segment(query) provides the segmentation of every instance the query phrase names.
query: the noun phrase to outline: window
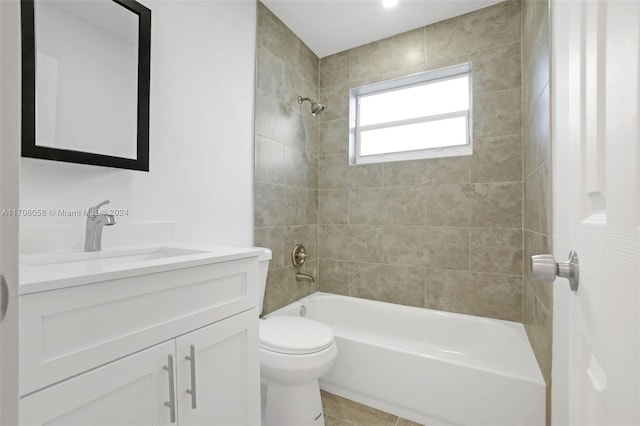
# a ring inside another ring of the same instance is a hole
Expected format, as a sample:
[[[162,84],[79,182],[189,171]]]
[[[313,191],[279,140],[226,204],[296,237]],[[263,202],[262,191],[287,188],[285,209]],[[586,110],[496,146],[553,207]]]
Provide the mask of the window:
[[[471,63],[440,69],[351,89],[350,94],[350,164],[358,164],[428,158],[468,155],[472,154],[471,133]]]

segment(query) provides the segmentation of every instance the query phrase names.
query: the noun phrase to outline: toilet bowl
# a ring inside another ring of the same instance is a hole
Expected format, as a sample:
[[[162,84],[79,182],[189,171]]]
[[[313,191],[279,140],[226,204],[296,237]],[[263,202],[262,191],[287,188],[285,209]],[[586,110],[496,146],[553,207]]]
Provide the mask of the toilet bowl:
[[[324,421],[318,379],[332,367],[336,358],[337,350],[332,331],[328,326],[319,322],[299,317],[278,316],[260,320],[260,357],[264,412],[263,424],[269,426],[283,426],[324,425]]]
[[[260,320],[259,327],[262,412],[262,424],[266,426],[325,426],[318,379],[330,370],[334,363],[337,355],[337,348],[331,328],[322,323],[301,317],[285,316],[274,316]],[[260,261],[261,288],[260,293],[260,309],[262,310],[270,252],[268,258]]]

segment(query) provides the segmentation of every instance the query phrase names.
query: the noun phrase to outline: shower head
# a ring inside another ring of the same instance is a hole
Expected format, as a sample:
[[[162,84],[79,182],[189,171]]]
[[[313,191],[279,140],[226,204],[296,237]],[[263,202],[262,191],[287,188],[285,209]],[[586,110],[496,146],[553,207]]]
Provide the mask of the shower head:
[[[307,97],[304,97],[298,96],[298,100],[299,104],[301,104],[305,101],[309,101],[311,105],[311,112],[313,116],[317,116],[319,114],[325,109],[325,105],[317,102]]]

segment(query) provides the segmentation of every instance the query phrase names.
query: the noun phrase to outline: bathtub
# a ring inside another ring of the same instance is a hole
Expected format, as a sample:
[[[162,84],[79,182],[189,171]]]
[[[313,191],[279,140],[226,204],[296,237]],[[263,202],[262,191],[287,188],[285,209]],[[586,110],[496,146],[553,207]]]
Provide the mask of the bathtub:
[[[522,324],[512,322],[392,304],[318,292],[277,310],[269,315],[301,315],[325,323],[333,329],[338,349],[337,361],[331,371],[321,378],[320,385],[324,390],[422,424],[433,425],[488,425],[492,426],[545,425],[545,385]]]

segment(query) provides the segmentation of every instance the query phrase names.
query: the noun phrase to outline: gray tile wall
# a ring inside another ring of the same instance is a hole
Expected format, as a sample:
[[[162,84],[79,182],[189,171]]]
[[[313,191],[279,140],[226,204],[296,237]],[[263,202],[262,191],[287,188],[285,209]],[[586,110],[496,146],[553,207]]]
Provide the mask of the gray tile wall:
[[[521,6],[519,1],[508,1],[494,6],[336,54],[319,60],[319,98],[328,108],[319,118],[318,174],[319,260],[320,290],[372,299],[517,321],[522,321],[523,240],[522,119],[523,89],[521,85]],[[348,166],[348,91],[352,87],[469,61],[474,65],[474,152],[473,156],[354,166]]]
[[[308,102],[301,108],[297,101],[297,95],[318,98],[318,58],[277,18],[262,3],[257,2],[258,10],[255,125],[255,245],[271,248],[273,255],[267,281],[264,310],[265,314],[318,290],[317,283],[295,282],[296,270],[290,260],[290,252],[296,243],[304,244],[310,258],[300,271],[318,277],[318,130],[316,120],[309,112]]]
[[[522,4],[522,39],[523,123],[523,165],[524,187],[523,203],[524,207],[523,232],[525,266],[524,270],[523,321],[539,365],[547,384],[547,424],[550,424],[551,399],[550,395],[551,381],[552,333],[553,293],[551,283],[544,283],[532,277],[529,260],[531,255],[552,252],[551,202],[550,125],[550,113],[549,84],[550,80],[549,53],[549,0],[524,0]]]
[[[547,384],[547,409],[550,413],[552,302],[552,285],[532,279],[528,259],[533,254],[551,252],[548,0],[510,1],[318,60],[298,38],[259,2],[256,84],[256,158],[255,243],[273,249],[265,301],[265,314],[318,290],[410,305],[519,321],[523,321]],[[410,161],[360,166],[348,166],[348,90],[352,87],[469,61],[474,65],[474,154],[470,157]],[[320,284],[296,283],[289,257],[294,243],[304,243],[312,259],[302,270],[317,277]],[[315,118],[297,104],[297,95],[313,97],[327,105],[327,111]]]

